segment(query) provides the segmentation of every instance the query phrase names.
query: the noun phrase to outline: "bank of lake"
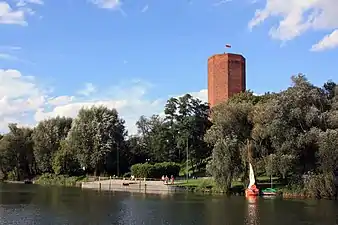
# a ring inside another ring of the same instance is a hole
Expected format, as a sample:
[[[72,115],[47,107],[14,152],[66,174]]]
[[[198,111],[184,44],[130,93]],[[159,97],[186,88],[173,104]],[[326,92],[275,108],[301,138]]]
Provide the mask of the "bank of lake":
[[[56,186],[77,187],[81,187],[82,182],[87,182],[111,179],[114,179],[111,177],[99,177],[77,176],[70,176],[50,174],[44,174],[31,180],[34,184]],[[220,188],[218,188],[213,179],[208,177],[203,178],[184,180],[177,180],[173,186],[179,187],[182,191],[198,193],[211,194],[224,194]],[[273,177],[272,180],[273,189],[274,188],[278,189],[277,195],[286,198],[297,198],[301,199],[306,198],[312,198],[308,195],[301,189],[296,187],[290,187],[284,183],[278,178]],[[234,181],[230,190],[228,194],[237,196],[240,195],[244,195],[244,191],[245,191],[243,183],[239,181]],[[258,187],[262,190],[262,189],[271,187],[271,182],[270,177],[257,177],[257,183]],[[14,181],[6,181],[12,183],[17,183]]]

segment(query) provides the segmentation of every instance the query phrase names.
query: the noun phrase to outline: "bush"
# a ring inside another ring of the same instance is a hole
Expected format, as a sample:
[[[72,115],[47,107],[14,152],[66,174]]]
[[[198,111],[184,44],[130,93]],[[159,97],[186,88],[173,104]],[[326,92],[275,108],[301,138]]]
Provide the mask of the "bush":
[[[7,180],[12,181],[16,181],[17,179],[17,174],[15,170],[13,170],[9,172],[7,176]]]
[[[78,182],[83,182],[87,180],[87,178],[83,176],[81,177],[77,177],[73,176],[71,177],[62,175],[50,174],[47,173],[42,175],[34,182],[37,184],[46,185],[50,185],[69,186],[76,186]]]
[[[171,176],[171,175],[175,176],[175,177],[179,175],[180,167],[180,165],[176,163],[168,162],[164,162],[162,163],[151,164],[147,163],[141,164],[136,164],[131,167],[131,174],[135,176],[135,177],[148,178],[159,178],[163,175]]]
[[[311,197],[320,198],[326,198],[331,199],[335,197],[336,193],[336,187],[335,187],[333,174],[317,174],[309,173],[307,177],[304,182],[304,188],[307,194],[308,193]]]

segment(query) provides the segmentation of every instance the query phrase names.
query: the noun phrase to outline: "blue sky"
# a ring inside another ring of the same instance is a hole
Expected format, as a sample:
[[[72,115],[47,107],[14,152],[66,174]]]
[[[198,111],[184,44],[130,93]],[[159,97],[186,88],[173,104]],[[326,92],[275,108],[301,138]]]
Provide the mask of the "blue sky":
[[[40,120],[56,115],[75,116],[80,107],[95,104],[104,104],[110,107],[116,107],[126,122],[131,133],[135,133],[134,123],[142,114],[149,115],[161,112],[165,100],[169,97],[189,93],[206,100],[207,74],[207,57],[227,50],[223,47],[228,43],[232,45],[232,52],[243,54],[247,60],[247,88],[259,93],[284,89],[290,85],[290,75],[304,72],[311,82],[321,86],[328,79],[338,80],[338,30],[338,2],[334,0],[303,1],[295,0],[235,0],[231,1],[193,0],[176,0],[172,1],[156,0],[123,1],[107,0],[0,0],[0,109],[0,130],[6,130],[7,122],[15,122],[25,125],[33,125]]]

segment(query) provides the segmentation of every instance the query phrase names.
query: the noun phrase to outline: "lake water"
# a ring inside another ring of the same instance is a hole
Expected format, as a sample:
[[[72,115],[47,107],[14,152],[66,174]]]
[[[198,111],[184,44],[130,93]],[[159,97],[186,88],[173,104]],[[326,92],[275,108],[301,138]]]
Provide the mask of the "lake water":
[[[338,224],[338,201],[333,201],[264,199],[259,197],[256,201],[249,201],[242,197],[206,196],[207,195],[184,194],[164,195],[136,194],[117,192],[101,192],[76,188],[43,187],[36,185],[4,184],[0,184],[0,225],[7,225],[11,224],[20,225],[38,225],[61,224],[87,225],[91,224],[152,225],[246,225],[252,224],[271,225],[283,225],[287,224],[294,225],[333,225]]]

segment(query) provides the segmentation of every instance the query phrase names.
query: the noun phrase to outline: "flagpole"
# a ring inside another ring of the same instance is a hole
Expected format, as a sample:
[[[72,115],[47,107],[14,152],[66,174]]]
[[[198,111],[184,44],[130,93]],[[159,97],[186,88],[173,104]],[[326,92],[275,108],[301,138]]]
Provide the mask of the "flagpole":
[[[231,45],[230,44],[226,44],[225,47],[226,48],[231,48]],[[226,55],[226,52],[225,53]]]

